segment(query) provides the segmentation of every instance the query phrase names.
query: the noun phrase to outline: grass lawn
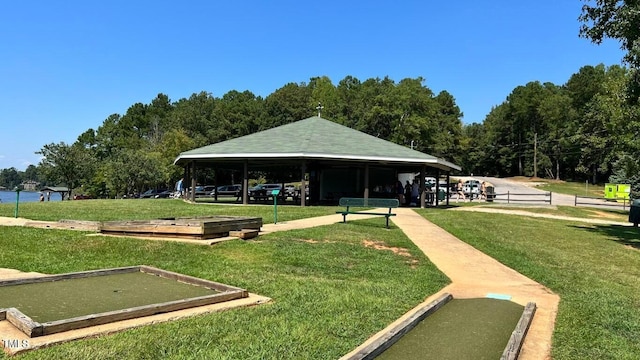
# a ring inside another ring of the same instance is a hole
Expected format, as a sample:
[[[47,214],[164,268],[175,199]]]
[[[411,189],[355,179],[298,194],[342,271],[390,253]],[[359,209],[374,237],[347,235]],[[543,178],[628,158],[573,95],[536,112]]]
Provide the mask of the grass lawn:
[[[587,184],[587,185],[583,182],[570,182],[551,180],[544,180],[545,184],[537,186],[537,188],[546,191],[563,194],[583,196],[588,196],[604,198],[604,184],[595,184],[597,185]]]
[[[54,202],[29,202],[19,204],[19,217],[35,220],[54,221],[62,219],[103,221],[116,220],[150,219],[170,217],[202,216],[213,215],[238,215],[262,217],[264,223],[274,223],[274,205],[252,205],[248,206],[217,204],[199,204],[195,206],[182,200],[168,199],[111,199],[109,200],[89,200]],[[278,207],[278,222],[283,221],[334,214],[336,207],[303,207],[292,205]],[[14,217],[15,204],[1,203],[0,208],[0,216]]]
[[[253,241],[231,241],[208,247],[177,243],[94,236],[87,237],[83,232],[16,227],[0,227],[0,263],[2,267],[53,274],[85,270],[144,264],[237,286],[273,299],[272,303],[250,308],[238,309],[134,329],[112,335],[66,343],[24,354],[20,359],[226,359],[335,359],[345,354],[447,284],[448,280],[397,227],[386,230],[378,218],[307,229],[270,234]],[[124,209],[118,214],[114,208],[97,212],[91,209],[89,201],[61,203],[62,216],[91,212],[101,219],[124,218],[139,212]],[[165,202],[174,209],[168,212],[147,209],[161,202],[135,200],[125,203],[144,208],[144,216],[157,217],[175,213],[178,208],[185,215],[196,211],[183,209],[180,202]],[[410,256],[399,255],[389,250],[365,247],[364,240],[373,241],[383,246],[409,249]],[[24,206],[36,217],[57,218],[44,211],[37,211]],[[215,209],[215,206],[191,206],[192,209]],[[261,212],[246,206],[245,211],[252,214]],[[316,208],[308,211],[326,213],[327,209]],[[83,219],[97,219],[84,213]],[[109,201],[95,204],[109,206]],[[74,205],[82,209],[71,210]]]
[[[561,300],[553,340],[552,353],[553,359],[640,359],[640,353],[640,268],[640,230],[630,227],[589,225],[556,220],[532,218],[525,220],[517,216],[477,213],[464,213],[464,221],[460,221],[461,213],[427,209],[418,211],[424,216],[459,238],[521,273],[543,284],[561,296]]]
[[[515,210],[546,214],[592,219],[599,219],[624,222],[628,222],[629,210],[611,210],[596,208],[579,207],[569,206],[543,207],[510,206],[510,207],[495,205],[487,205],[487,207],[510,210]]]
[[[144,264],[238,286],[274,299],[274,303],[139,328],[108,336],[72,342],[28,353],[19,358],[32,359],[68,358],[73,359],[151,359],[162,358],[185,359],[201,358],[212,359],[335,359],[346,353],[449,282],[394,225],[390,230],[377,218],[308,229],[269,234],[254,241],[230,241],[210,247],[122,238],[86,237],[82,232],[14,227],[0,227],[1,267],[48,273],[57,273]],[[639,359],[640,352],[640,230],[631,227],[590,225],[547,219],[524,219],[520,216],[424,209],[421,214],[459,238],[525,275],[543,284],[562,296],[551,350],[554,359]],[[99,220],[218,214],[258,215],[272,221],[273,206],[192,205],[170,200],[94,200],[57,203],[21,204],[21,216],[45,220],[71,219]],[[313,208],[284,207],[278,217],[291,219],[335,213],[336,207]],[[365,247],[363,240],[375,241],[386,246],[406,248],[411,253],[409,257]],[[0,215],[12,216],[12,206],[1,205]]]

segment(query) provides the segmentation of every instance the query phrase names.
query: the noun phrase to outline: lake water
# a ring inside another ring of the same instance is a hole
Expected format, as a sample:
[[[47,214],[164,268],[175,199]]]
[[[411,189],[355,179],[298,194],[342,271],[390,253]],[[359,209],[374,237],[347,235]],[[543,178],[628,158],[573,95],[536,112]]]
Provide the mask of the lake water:
[[[21,191],[19,195],[19,203],[28,202],[39,202],[40,192],[25,191]],[[16,191],[0,191],[0,203],[11,203],[15,204],[16,200]],[[58,193],[51,193],[50,201],[61,201],[61,195]],[[45,202],[46,200],[46,193],[45,195]]]

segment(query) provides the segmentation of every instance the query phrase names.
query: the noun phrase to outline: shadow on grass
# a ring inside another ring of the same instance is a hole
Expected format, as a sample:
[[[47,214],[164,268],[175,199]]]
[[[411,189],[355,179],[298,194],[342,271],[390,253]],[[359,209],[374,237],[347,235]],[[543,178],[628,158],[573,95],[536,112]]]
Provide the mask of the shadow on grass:
[[[603,225],[581,226],[572,225],[572,227],[604,235],[619,243],[639,249],[640,249],[640,228],[627,226],[613,225]]]

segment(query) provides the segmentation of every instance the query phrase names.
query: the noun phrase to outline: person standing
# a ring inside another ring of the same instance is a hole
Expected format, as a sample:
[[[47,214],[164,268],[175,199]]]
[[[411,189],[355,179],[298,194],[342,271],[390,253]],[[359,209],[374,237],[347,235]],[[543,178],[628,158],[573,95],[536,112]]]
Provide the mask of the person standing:
[[[458,202],[461,196],[463,200],[464,203],[466,201],[466,197],[464,193],[463,184],[462,180],[460,179],[459,178],[457,185],[457,197],[456,202]]]
[[[175,190],[175,194],[174,196],[175,198],[179,198],[183,197],[183,178],[182,178],[176,183]]]
[[[404,204],[405,200],[404,195],[404,189],[402,184],[400,180],[398,180],[395,185],[396,195],[400,205]]]
[[[413,206],[418,206],[419,200],[419,196],[420,190],[418,182],[414,179],[413,182],[412,186],[411,199],[411,204],[415,205]]]
[[[404,205],[409,206],[411,202],[412,187],[409,181],[407,179],[406,182],[404,189],[405,193],[405,201]]]
[[[486,185],[484,181],[482,181],[480,188],[480,200],[484,199],[485,201],[487,200],[486,191]]]

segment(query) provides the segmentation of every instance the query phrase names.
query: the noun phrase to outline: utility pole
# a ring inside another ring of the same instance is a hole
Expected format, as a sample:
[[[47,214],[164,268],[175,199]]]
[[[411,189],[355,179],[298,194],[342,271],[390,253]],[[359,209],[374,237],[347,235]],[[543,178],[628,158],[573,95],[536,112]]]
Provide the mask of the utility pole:
[[[534,134],[534,173],[534,178],[537,177],[537,132],[535,133]]]

